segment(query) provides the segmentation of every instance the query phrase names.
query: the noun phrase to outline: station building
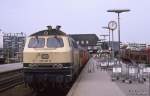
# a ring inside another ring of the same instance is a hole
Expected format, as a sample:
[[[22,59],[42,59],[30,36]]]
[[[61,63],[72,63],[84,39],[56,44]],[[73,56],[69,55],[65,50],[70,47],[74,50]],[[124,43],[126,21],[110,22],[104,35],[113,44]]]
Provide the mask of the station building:
[[[5,62],[4,53],[4,49],[2,48],[0,48],[0,64],[4,64]]]
[[[4,55],[5,60],[6,58],[6,63],[21,62],[23,57],[23,50],[25,42],[25,34],[21,32],[22,33],[5,33],[3,36],[3,47],[4,53],[3,53]]]
[[[91,51],[91,53],[95,51],[97,52],[98,48],[97,43],[99,39],[97,35],[95,34],[72,34],[68,35],[71,36],[76,42],[78,44],[84,48],[89,50],[90,53]]]

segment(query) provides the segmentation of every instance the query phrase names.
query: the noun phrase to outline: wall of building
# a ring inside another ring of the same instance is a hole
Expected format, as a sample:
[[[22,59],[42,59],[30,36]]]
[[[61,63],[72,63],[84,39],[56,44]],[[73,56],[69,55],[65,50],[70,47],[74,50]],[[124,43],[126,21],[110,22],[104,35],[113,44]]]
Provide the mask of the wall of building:
[[[4,52],[4,56],[6,59],[6,63],[15,62],[21,62],[22,60],[23,50],[25,42],[25,34],[23,33],[6,33],[5,35],[4,33],[3,40],[3,44]]]

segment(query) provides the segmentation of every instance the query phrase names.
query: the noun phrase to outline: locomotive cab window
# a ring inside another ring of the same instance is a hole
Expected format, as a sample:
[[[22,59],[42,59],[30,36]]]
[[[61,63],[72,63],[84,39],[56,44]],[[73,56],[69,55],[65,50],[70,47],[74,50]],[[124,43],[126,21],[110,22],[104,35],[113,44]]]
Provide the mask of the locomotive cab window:
[[[47,47],[50,48],[54,48],[63,47],[64,45],[62,38],[58,37],[50,37],[52,38],[48,38],[47,41]]]
[[[28,45],[29,48],[44,48],[45,44],[45,39],[43,38],[31,38]]]

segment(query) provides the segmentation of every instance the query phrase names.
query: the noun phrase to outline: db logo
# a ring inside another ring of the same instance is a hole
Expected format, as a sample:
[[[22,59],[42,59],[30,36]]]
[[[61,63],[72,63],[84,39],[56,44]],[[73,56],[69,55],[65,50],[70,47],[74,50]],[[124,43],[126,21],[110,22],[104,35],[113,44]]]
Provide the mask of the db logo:
[[[47,54],[42,54],[41,57],[43,59],[48,59],[49,57],[49,55]]]

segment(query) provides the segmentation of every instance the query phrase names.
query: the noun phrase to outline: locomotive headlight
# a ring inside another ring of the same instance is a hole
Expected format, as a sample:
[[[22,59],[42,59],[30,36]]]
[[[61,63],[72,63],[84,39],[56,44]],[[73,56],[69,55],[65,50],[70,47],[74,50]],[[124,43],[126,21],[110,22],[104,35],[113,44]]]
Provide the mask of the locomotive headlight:
[[[33,63],[29,64],[29,67],[35,67],[39,65],[35,64],[31,64]]]
[[[57,68],[57,64],[53,64],[53,68]]]
[[[62,64],[58,64],[57,66],[59,69],[63,68],[63,65]]]
[[[53,64],[53,68],[58,69],[64,68],[63,67],[63,65],[61,64]]]

